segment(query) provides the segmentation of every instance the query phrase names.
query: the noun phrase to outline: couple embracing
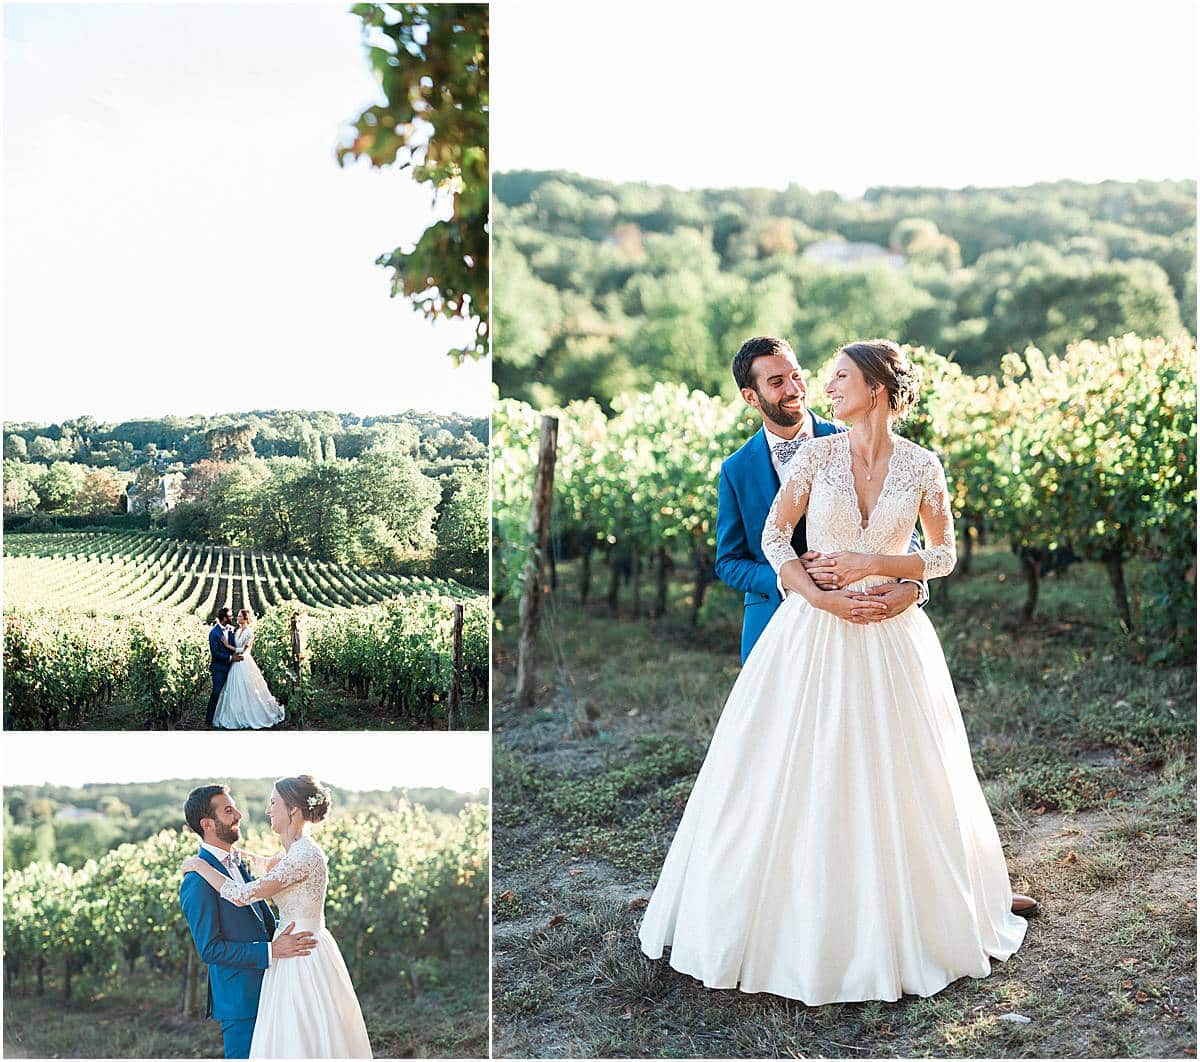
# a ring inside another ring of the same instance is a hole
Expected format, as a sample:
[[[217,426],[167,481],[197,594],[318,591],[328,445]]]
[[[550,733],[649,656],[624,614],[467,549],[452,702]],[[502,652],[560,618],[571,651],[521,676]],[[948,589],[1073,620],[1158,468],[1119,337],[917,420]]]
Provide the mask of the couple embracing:
[[[206,711],[206,726],[224,729],[260,729],[273,726],[285,719],[285,710],[272,695],[264,676],[251,655],[257,631],[253,609],[243,608],[238,611],[236,628],[231,624],[232,616],[229,607],[220,607],[208,635],[212,689]]]
[[[794,353],[784,340],[758,336],[744,344],[732,363],[741,396],[762,415],[763,428],[722,465],[717,517],[717,575],[745,595],[741,670],[728,698],[638,932],[643,952],[656,960],[670,946],[670,965],[711,987],[774,993],[811,1005],[932,995],[962,976],[982,977],[1021,946],[1036,901],[1012,893],[1002,846],[974,770],[963,721],[938,637],[924,610],[927,580],[950,575],[956,561],[951,505],[943,468],[936,455],[893,432],[918,397],[921,374],[894,342],[877,339],[840,348],[824,390],[843,429],[808,412],[803,378]]]
[[[277,780],[267,807],[267,816],[285,851],[266,860],[233,848],[240,839],[241,814],[226,785],[202,785],[188,796],[184,810],[187,825],[202,838],[199,853],[183,862],[179,901],[200,959],[208,968],[208,1015],[221,1023],[225,1058],[371,1058],[371,1049],[359,1004],[343,958],[323,919],[328,877],[325,853],[309,835],[309,826],[321,822],[329,812],[330,794],[310,775]],[[278,918],[272,911],[268,899],[278,905]]]

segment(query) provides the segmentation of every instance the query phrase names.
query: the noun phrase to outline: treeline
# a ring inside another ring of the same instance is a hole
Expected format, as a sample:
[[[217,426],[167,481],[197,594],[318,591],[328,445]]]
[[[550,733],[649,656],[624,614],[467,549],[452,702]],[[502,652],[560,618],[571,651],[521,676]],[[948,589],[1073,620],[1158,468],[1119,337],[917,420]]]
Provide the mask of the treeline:
[[[8,459],[4,466],[6,531],[53,530],[62,517],[68,526],[130,524],[164,526],[171,536],[190,541],[303,553],[322,560],[382,569],[420,571],[483,587],[487,577],[487,459],[453,466],[436,477],[387,436],[355,458],[228,456],[198,461],[184,471],[164,472],[149,462],[132,475],[60,461],[44,466]],[[128,522],[118,515],[128,507]]]
[[[822,362],[839,344],[877,334],[940,350],[969,372],[997,372],[1004,353],[1026,348],[1063,349],[1069,342],[1126,334],[1173,336],[1196,331],[1195,182],[1061,182],[997,189],[876,188],[859,200],[800,188],[683,190],[640,184],[614,184],[555,171],[495,174],[495,378],[502,395],[544,406],[592,396],[607,410],[617,395],[667,382],[734,397],[729,361],[742,341],[753,334],[785,335],[806,365]]]
[[[161,465],[179,464],[185,467],[204,459],[225,460],[257,455],[261,457],[292,456],[320,460],[357,457],[369,449],[382,447],[403,452],[429,465],[484,460],[488,436],[488,418],[409,411],[393,415],[366,417],[320,411],[255,411],[212,416],[168,417],[107,423],[87,415],[52,424],[14,423],[5,425],[4,458],[48,464],[58,460],[128,472],[149,460]]]
[[[255,820],[269,799],[274,779],[237,779],[223,778],[174,779],[148,783],[122,784],[93,783],[80,787],[58,786],[6,786],[4,804],[4,867],[11,871],[36,863],[81,867],[90,859],[98,859],[121,844],[145,840],[165,829],[185,830],[182,808],[189,791],[209,783],[228,784],[240,809]],[[486,803],[487,792],[463,793],[442,787],[364,791],[335,789],[335,801],[339,812],[392,811],[404,799],[432,811],[456,816],[471,803]]]
[[[960,557],[956,575],[969,574],[972,546],[981,536],[1011,544],[1020,558],[1026,592],[1013,603],[1030,619],[1037,608],[1040,577],[1065,558],[1102,564],[1112,584],[1114,614],[1126,631],[1142,633],[1153,660],[1195,660],[1196,342],[1127,337],[1100,345],[1086,341],[1049,356],[1034,348],[1006,356],[999,376],[972,377],[946,358],[924,348],[908,349],[925,374],[919,406],[898,431],[941,456],[950,485]],[[713,579],[719,465],[759,427],[740,398],[730,401],[671,383],[620,399],[610,416],[595,401],[573,402],[560,409],[553,515],[555,555],[581,557],[579,601],[604,593],[615,610],[623,584],[631,585],[633,611],[659,615],[667,608],[667,575],[681,567],[695,578],[692,620],[698,623],[706,587]],[[494,410],[493,517],[493,586],[496,599],[520,592],[541,414],[528,405],[509,398]],[[817,400],[832,358],[810,375],[810,398]],[[1130,585],[1126,566],[1135,559],[1143,562],[1138,584]],[[593,586],[597,559],[607,562],[604,585]]]

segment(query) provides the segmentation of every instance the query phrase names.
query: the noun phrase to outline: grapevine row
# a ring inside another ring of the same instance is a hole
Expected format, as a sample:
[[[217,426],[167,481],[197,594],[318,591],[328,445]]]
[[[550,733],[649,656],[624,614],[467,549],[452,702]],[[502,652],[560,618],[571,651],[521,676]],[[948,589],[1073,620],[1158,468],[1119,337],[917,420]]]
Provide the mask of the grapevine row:
[[[333,819],[315,835],[329,859],[329,884],[326,908],[327,921],[359,984],[368,963],[383,962],[392,970],[417,956],[486,948],[488,916],[488,831],[486,806],[470,804],[454,818],[403,801],[393,813],[365,812]],[[139,844],[125,844],[79,869],[38,864],[6,873],[3,884],[5,975],[8,989],[43,993],[50,974],[69,1000],[79,977],[97,986],[114,983],[144,963],[159,971],[198,972],[199,966],[178,902],[179,866],[198,849],[198,838],[184,831],[167,830]],[[277,850],[277,839],[252,831],[246,847],[265,853]]]
[[[921,347],[908,350],[925,374],[921,402],[898,431],[941,456],[951,488],[964,571],[969,567],[971,543],[981,534],[1010,541],[1019,552],[1029,588],[1025,613],[1032,614],[1040,571],[1057,550],[1105,565],[1112,582],[1117,614],[1127,627],[1133,624],[1122,568],[1134,556],[1153,561],[1162,588],[1158,607],[1166,616],[1185,615],[1194,580],[1196,480],[1196,345],[1189,336],[1171,342],[1132,336],[1072,345],[1060,356],[1034,350],[1006,356],[1000,377],[970,377],[951,361]],[[581,556],[581,599],[589,595],[594,551],[604,551],[610,562],[609,602],[615,607],[620,583],[649,565],[658,573],[656,612],[665,607],[666,571],[683,555],[696,576],[695,622],[714,560],[718,477],[722,460],[741,446],[758,426],[743,404],[661,383],[651,391],[619,399],[609,417],[591,400],[551,411],[560,418],[553,518],[555,554]],[[493,585],[496,598],[520,592],[541,413],[519,401],[497,401],[493,416]],[[829,374],[827,365],[808,375],[810,396],[817,396]]]

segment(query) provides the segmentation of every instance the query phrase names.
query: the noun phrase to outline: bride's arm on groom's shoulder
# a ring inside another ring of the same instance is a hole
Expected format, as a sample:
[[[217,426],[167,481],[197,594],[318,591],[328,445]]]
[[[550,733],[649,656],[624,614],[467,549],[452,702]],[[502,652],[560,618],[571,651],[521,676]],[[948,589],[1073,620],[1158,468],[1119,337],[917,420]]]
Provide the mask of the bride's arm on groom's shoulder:
[[[182,863],[181,871],[184,876],[190,873],[197,874],[207,882],[214,890],[220,891],[224,883],[231,880],[201,857],[190,857]]]
[[[264,876],[240,885],[229,879],[224,879],[219,887],[222,898],[241,906],[245,906],[274,896],[285,888],[305,878],[314,868],[314,860],[307,850],[302,851],[294,848],[290,854],[278,858]]]

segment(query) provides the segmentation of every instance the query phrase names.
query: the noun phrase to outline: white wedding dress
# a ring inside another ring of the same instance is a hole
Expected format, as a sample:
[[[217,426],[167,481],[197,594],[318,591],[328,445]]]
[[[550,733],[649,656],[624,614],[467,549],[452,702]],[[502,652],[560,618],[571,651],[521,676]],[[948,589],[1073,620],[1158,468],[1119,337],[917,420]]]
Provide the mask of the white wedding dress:
[[[924,610],[912,606],[896,617],[867,625],[849,623],[789,592],[753,649],[728,698],[639,930],[642,951],[657,960],[670,945],[670,965],[712,987],[772,993],[816,1005],[842,1001],[897,1000],[906,992],[928,997],[962,976],[987,976],[991,958],[1006,960],[1020,947],[1028,924],[1011,913],[1012,894],[1001,843],[977,779],[958,703],[937,635]],[[919,513],[926,533],[925,577],[947,576],[955,564],[952,520],[943,469],[935,454],[897,436],[877,505],[863,527],[850,462],[848,432],[807,441],[792,460],[763,532],[764,553],[776,571],[795,556],[790,535],[802,514],[810,550],[905,554]],[[854,588],[889,581],[872,577]]]
[[[214,713],[213,723],[215,727],[230,729],[260,729],[274,726],[285,718],[285,710],[272,695],[265,679],[246,647],[253,633],[252,628],[244,627],[235,631],[233,643],[244,655],[244,659],[231,665]]]
[[[320,847],[307,836],[295,840],[280,862],[260,879],[242,884],[227,880],[220,889],[221,897],[243,906],[264,898],[261,884],[272,881],[286,883],[272,898],[278,907],[277,936],[293,921],[297,932],[312,932],[317,938],[317,946],[306,955],[273,960],[264,974],[249,1058],[343,1059],[372,1057],[367,1031],[349,973],[334,938],[325,927],[324,906],[328,877],[326,856]]]

